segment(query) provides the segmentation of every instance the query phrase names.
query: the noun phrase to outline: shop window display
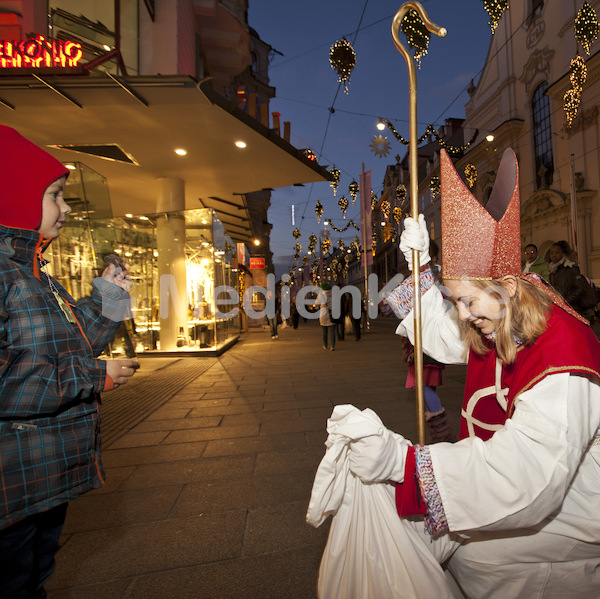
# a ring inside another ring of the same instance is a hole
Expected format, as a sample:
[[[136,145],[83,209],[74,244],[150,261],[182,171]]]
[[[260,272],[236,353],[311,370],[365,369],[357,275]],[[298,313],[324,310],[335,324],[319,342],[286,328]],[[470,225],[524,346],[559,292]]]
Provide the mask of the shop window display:
[[[168,213],[100,218],[95,217],[106,215],[106,206],[102,194],[102,185],[98,183],[92,198],[81,193],[81,179],[74,175],[66,191],[66,200],[73,209],[60,237],[46,252],[51,272],[76,300],[85,296],[93,279],[103,267],[106,254],[117,253],[128,263],[134,286],[131,294],[133,319],[124,323],[108,350],[113,356],[132,356],[143,352],[164,351],[215,351],[235,339],[239,332],[239,304],[230,304],[238,295],[238,274],[233,262],[235,244],[225,235],[224,228],[213,209],[202,209]],[[171,271],[173,248],[160,241],[158,230],[168,220],[175,220],[186,238],[178,246],[182,268]],[[174,328],[174,343],[168,346],[169,330]],[[215,290],[221,290],[219,297],[215,298]]]

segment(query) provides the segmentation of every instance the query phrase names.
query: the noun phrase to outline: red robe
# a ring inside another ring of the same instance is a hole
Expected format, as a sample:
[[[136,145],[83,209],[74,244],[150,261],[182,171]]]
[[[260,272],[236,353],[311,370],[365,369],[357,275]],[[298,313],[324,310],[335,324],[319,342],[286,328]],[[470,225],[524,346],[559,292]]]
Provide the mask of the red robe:
[[[510,418],[514,410],[516,398],[550,374],[569,372],[588,376],[600,381],[600,344],[589,326],[554,305],[547,323],[547,330],[530,346],[519,348],[515,362],[510,365],[498,364],[494,347],[490,344],[490,351],[483,355],[470,351],[469,355],[461,420],[460,439],[475,435],[485,441]],[[425,513],[426,509],[419,496],[419,489],[413,448],[409,448],[409,455],[406,462],[404,483],[396,486],[396,501],[399,514],[403,516],[419,513]],[[500,373],[500,391],[497,396],[495,382]]]

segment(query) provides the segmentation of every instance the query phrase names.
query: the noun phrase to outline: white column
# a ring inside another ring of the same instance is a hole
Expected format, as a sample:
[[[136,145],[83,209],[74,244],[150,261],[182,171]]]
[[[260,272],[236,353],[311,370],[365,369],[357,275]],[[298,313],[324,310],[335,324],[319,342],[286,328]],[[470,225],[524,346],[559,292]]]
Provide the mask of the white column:
[[[187,308],[188,304],[186,278],[185,241],[186,234],[184,214],[173,214],[185,209],[184,181],[176,178],[160,178],[159,182],[158,213],[164,213],[157,221],[157,235],[158,269],[160,289],[160,347],[162,351],[172,351],[177,349],[177,338],[180,329],[187,338]]]

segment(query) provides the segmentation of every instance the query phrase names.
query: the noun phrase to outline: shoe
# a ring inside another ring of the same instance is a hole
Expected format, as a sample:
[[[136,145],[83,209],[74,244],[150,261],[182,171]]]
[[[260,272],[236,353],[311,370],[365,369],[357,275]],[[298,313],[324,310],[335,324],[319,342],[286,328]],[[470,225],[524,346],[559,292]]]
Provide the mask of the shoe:
[[[426,423],[430,433],[431,439],[430,443],[432,444],[442,442],[455,442],[455,437],[449,423],[448,416],[444,408],[442,411],[433,415],[426,413]]]
[[[329,349],[332,351],[335,351],[335,348],[333,347]]]
[[[323,349],[327,350],[328,349],[326,345],[321,346],[323,347]]]
[[[278,337],[278,335],[275,335],[276,340]]]
[[[275,336],[270,337],[273,339],[274,339],[277,337]]]

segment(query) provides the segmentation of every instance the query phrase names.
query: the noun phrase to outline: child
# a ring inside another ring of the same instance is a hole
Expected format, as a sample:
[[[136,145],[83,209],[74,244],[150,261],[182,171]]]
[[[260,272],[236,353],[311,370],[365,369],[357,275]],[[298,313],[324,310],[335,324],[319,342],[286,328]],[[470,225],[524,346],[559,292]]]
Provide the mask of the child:
[[[121,307],[128,302],[130,281],[127,273],[110,264],[94,282],[91,296],[76,302],[44,269],[43,252],[59,234],[70,210],[63,197],[68,170],[56,159],[9,127],[0,126],[0,171],[2,182],[0,193],[0,459],[0,598],[46,597],[43,586],[54,570],[54,562],[68,501],[103,484],[104,478],[100,457],[99,412],[99,392],[107,391],[125,383],[139,365],[135,360],[103,360],[98,358],[126,315]]]
[[[445,565],[460,589],[456,595],[472,598],[600,597],[600,345],[585,320],[535,274],[520,275],[518,169],[513,151],[504,152],[491,198],[485,208],[468,192],[443,149],[441,153],[444,286],[452,304],[445,302],[428,268],[428,233],[424,220],[407,219],[400,246],[407,255],[414,249],[421,251],[422,327],[424,351],[445,363],[468,363],[459,442],[413,447],[401,436],[386,430],[351,444],[350,469],[365,483],[395,481],[398,515],[409,518],[421,535],[425,528],[431,535],[428,545],[440,563]],[[396,308],[406,315],[397,332],[413,337],[413,317],[405,294],[398,292]]]

